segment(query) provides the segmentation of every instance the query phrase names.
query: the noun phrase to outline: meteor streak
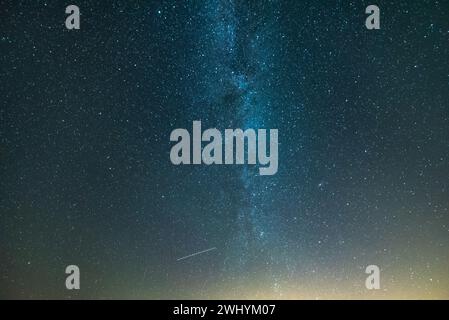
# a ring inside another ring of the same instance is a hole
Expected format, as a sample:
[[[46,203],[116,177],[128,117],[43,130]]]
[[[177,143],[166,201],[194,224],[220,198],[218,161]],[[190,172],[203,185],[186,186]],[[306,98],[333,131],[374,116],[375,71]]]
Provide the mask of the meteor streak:
[[[191,254],[177,259],[177,261],[180,261],[197,255],[208,252],[214,250],[218,249],[215,247],[213,247],[202,251]]]

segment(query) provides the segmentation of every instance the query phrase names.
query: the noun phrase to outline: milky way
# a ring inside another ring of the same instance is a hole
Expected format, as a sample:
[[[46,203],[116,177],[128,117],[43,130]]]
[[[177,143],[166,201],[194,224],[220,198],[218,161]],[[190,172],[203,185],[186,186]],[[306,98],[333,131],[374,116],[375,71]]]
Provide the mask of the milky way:
[[[210,69],[220,70],[217,80],[223,85],[205,98],[206,102],[212,102],[213,106],[205,111],[221,115],[224,108],[232,110],[230,115],[219,121],[215,126],[222,126],[229,123],[244,129],[253,128],[269,128],[276,123],[275,119],[276,113],[270,100],[271,84],[275,67],[272,62],[276,54],[272,44],[266,43],[275,29],[276,15],[279,6],[277,3],[251,4],[238,4],[233,1],[209,1],[203,11],[207,30],[202,30],[200,37],[205,49],[211,49],[215,58],[209,64]],[[226,250],[225,271],[243,279],[242,284],[251,280],[251,274],[260,269],[265,270],[269,278],[267,285],[278,286],[276,264],[285,263],[281,247],[276,245],[285,240],[278,221],[278,213],[270,207],[272,189],[276,186],[276,179],[261,179],[257,177],[253,168],[246,166],[238,171],[239,178],[237,185],[241,190],[239,194],[241,202],[234,212],[224,213],[235,219],[233,231],[224,243],[224,250]],[[215,85],[217,81],[207,77],[204,81]],[[262,10],[273,13],[268,17],[263,15]],[[241,290],[239,285],[235,290]]]

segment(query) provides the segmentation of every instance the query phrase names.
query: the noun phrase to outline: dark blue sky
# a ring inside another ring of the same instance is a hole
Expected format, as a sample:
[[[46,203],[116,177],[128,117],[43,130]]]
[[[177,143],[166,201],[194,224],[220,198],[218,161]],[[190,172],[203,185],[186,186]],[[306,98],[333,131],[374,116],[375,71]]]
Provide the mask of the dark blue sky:
[[[371,1],[253,1],[209,0],[201,1],[175,1],[121,2],[77,1],[81,14],[81,30],[65,29],[65,3],[49,1],[0,1],[0,99],[0,262],[0,298],[449,298],[449,229],[449,3],[445,1],[376,1],[381,11],[381,30],[367,30],[365,9]],[[190,129],[194,120],[200,120],[205,128],[275,128],[279,130],[279,170],[275,176],[260,176],[254,166],[174,166],[170,161],[170,132],[178,127]],[[81,267],[82,289],[76,292],[64,289],[65,267],[71,263]],[[365,290],[365,268],[374,263],[382,269],[382,291]],[[217,248],[181,261],[176,259],[210,248]]]

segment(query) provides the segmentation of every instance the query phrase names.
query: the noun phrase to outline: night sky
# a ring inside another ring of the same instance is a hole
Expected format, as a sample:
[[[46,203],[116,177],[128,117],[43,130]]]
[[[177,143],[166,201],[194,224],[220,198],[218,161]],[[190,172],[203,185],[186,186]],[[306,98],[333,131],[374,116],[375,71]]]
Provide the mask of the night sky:
[[[449,1],[305,1],[289,0],[120,1],[9,1],[0,2],[0,298],[33,298],[246,299],[449,298]],[[279,130],[279,170],[274,176],[260,176],[255,165],[172,165],[170,132],[177,128],[191,129],[194,120],[200,120],[204,128],[275,128]],[[381,268],[381,290],[365,289],[365,268],[373,263]],[[65,7],[75,3],[81,10],[81,30],[67,30]],[[81,269],[81,290],[67,290],[65,268],[73,263]],[[372,3],[380,6],[381,30],[367,30],[365,8]],[[208,249],[212,249],[182,260],[178,259]]]

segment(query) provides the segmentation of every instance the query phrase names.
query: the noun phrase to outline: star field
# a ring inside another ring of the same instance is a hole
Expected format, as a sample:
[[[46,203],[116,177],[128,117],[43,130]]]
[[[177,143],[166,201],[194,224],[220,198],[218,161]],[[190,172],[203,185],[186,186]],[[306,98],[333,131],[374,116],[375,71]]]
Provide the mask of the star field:
[[[365,9],[371,2],[337,1],[205,0],[100,3],[96,1],[75,1],[81,12],[81,30],[65,29],[65,4],[51,1],[1,1],[0,6],[0,97],[0,298],[37,298],[254,299],[350,298],[361,299],[449,299],[449,1],[377,1],[381,14],[381,30],[367,30]],[[248,165],[222,166],[190,165],[177,167],[170,162],[170,131],[189,127],[197,119],[207,128],[277,128],[279,132],[279,171],[273,176],[259,176],[257,167]],[[64,268],[73,263],[81,269],[81,290],[66,290]],[[381,290],[365,289],[365,268],[373,263],[381,268]]]

